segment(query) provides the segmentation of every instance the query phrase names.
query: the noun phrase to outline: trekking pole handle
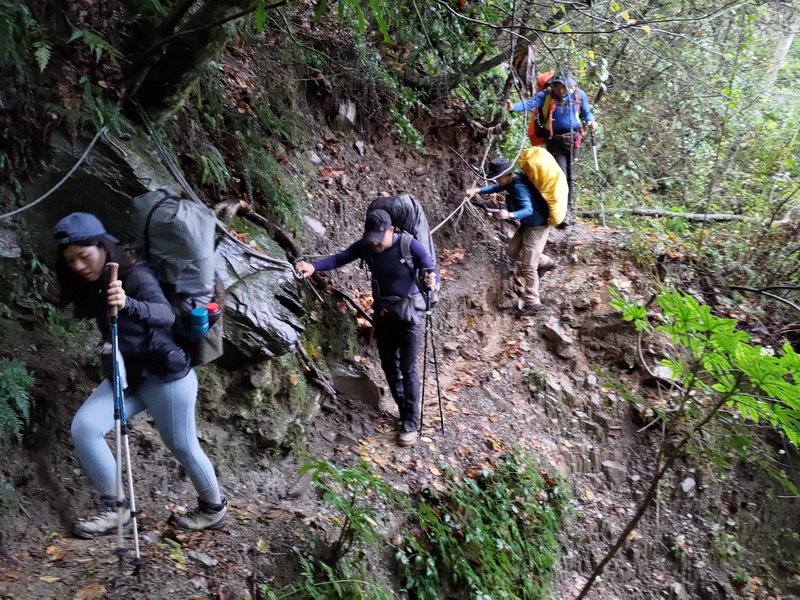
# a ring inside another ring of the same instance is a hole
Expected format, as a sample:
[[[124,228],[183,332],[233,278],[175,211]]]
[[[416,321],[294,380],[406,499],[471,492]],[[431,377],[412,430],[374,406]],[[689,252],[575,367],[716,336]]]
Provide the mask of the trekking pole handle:
[[[113,281],[118,280],[119,264],[114,262],[110,262],[106,264],[107,271],[106,286],[107,286]],[[112,318],[116,318],[118,313],[117,307],[108,307],[108,316]],[[107,294],[107,288],[106,291]]]

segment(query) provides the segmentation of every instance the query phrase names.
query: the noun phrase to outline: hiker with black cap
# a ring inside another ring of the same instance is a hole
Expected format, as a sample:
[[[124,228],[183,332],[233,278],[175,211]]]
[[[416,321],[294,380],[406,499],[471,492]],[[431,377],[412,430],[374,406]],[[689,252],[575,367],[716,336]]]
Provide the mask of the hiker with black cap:
[[[533,315],[539,312],[543,306],[540,299],[540,275],[555,268],[557,262],[543,253],[549,234],[548,218],[549,210],[547,203],[537,189],[523,173],[514,171],[512,163],[501,156],[490,161],[486,175],[486,179],[496,182],[480,188],[471,188],[465,191],[469,197],[479,194],[489,194],[502,192],[506,194],[506,209],[499,210],[496,214],[499,220],[517,220],[520,224],[508,245],[508,256],[515,261],[516,269],[514,281],[521,304],[517,304],[519,316]],[[563,174],[553,165],[555,176],[563,178]],[[549,161],[553,160],[545,153]]]
[[[516,103],[508,101],[505,106],[510,112],[536,111],[534,116],[537,135],[546,141],[546,148],[555,158],[567,178],[569,190],[567,216],[560,226],[569,226],[574,220],[578,152],[583,140],[584,127],[593,133],[597,128],[597,123],[591,109],[585,92],[578,87],[575,79],[568,73],[558,72],[548,81],[545,88],[533,97]]]
[[[129,257],[121,248],[117,239],[108,233],[99,219],[90,213],[76,212],[61,219],[54,228],[54,236],[58,245],[55,270],[60,286],[61,305],[73,305],[75,318],[95,319],[102,336],[98,349],[106,378],[79,408],[72,421],[71,432],[77,456],[100,496],[101,508],[95,516],[75,522],[73,530],[78,537],[87,538],[113,533],[121,520],[124,527],[131,523],[131,512],[124,497],[125,508],[118,510],[116,461],[104,437],[115,425],[113,380],[114,362],[118,365],[124,391],[124,410],[129,417],[147,409],[164,443],[184,468],[195,488],[199,503],[196,509],[181,514],[173,513],[169,521],[184,529],[216,529],[224,524],[228,504],[221,496],[214,468],[197,440],[195,407],[197,397],[198,379],[185,352],[174,340],[171,329],[175,318],[173,309],[165,297],[155,276],[147,265]],[[108,321],[109,308],[117,313],[118,356],[112,356],[112,332]],[[119,264],[118,279],[108,281],[107,263]]]
[[[415,239],[411,238],[409,249],[414,265],[407,265],[401,250],[401,239],[411,234],[396,232],[389,214],[385,210],[377,209],[367,213],[363,237],[339,253],[311,263],[300,261],[294,266],[305,278],[311,277],[315,271],[325,272],[339,268],[357,259],[362,259],[371,270],[375,333],[382,367],[391,393],[399,409],[400,418],[399,445],[410,446],[417,442],[420,426],[420,380],[417,368],[417,359],[422,333],[422,312],[427,308],[423,293],[437,286],[438,276],[433,261],[424,246]],[[424,273],[418,286],[418,273]],[[419,285],[427,289],[420,291]]]

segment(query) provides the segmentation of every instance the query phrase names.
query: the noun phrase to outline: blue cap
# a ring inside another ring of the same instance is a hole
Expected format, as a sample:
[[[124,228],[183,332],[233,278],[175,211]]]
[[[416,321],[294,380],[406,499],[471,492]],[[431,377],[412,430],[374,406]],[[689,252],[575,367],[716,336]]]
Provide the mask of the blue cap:
[[[78,244],[91,238],[104,237],[115,243],[119,243],[118,239],[108,234],[100,220],[92,214],[83,212],[74,212],[60,220],[55,226],[53,230],[54,236],[59,245]]]

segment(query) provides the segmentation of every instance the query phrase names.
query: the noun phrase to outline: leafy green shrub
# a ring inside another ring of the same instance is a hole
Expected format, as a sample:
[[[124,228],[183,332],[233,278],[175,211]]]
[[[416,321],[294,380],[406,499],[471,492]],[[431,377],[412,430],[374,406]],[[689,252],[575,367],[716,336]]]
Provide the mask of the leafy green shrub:
[[[242,164],[243,179],[249,196],[254,198],[258,195],[262,196],[271,212],[285,225],[296,227],[300,222],[300,218],[304,205],[300,191],[294,181],[288,177],[274,156],[262,146],[238,132],[237,137],[244,145]]]
[[[347,561],[349,553],[362,543],[373,543],[382,538],[379,523],[381,512],[387,511],[390,506],[401,506],[403,501],[399,494],[371,471],[365,461],[352,468],[341,468],[326,460],[319,460],[302,466],[299,472],[311,474],[312,484],[323,492],[323,500],[335,510],[333,521],[339,528],[337,539],[322,558],[300,556],[301,582],[277,593],[267,584],[259,585],[259,593],[267,600],[276,600],[290,597],[317,600],[388,600],[394,597],[388,590],[373,581],[374,575],[369,573],[363,560]]]
[[[539,473],[531,459],[520,451],[509,453],[494,469],[483,467],[461,480],[451,479],[441,496],[423,502],[416,508],[416,521],[421,531],[416,535],[406,535],[396,554],[404,575],[406,588],[414,590],[420,599],[439,599],[441,588],[464,592],[459,597],[479,599],[500,598],[540,599],[548,597],[558,550],[557,535],[563,524],[566,508],[567,493],[559,482]]]
[[[24,362],[12,359],[1,359],[0,364],[0,439],[9,438],[21,442],[23,428],[28,424],[30,413],[30,398],[29,393],[35,382],[34,377],[28,372]]]

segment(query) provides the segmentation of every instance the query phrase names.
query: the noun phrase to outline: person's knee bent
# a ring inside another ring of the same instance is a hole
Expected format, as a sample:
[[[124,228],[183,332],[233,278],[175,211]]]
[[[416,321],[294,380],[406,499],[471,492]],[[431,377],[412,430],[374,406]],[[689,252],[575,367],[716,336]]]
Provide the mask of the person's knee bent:
[[[176,459],[183,465],[196,461],[198,456],[202,455],[203,451],[196,438],[192,440],[184,438],[178,440],[174,440],[171,445],[170,449]]]
[[[91,419],[91,415],[86,412],[79,410],[73,418],[71,425],[71,436],[75,444],[92,437],[103,437],[104,433],[96,425]]]

